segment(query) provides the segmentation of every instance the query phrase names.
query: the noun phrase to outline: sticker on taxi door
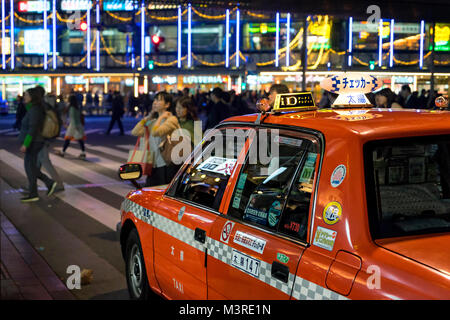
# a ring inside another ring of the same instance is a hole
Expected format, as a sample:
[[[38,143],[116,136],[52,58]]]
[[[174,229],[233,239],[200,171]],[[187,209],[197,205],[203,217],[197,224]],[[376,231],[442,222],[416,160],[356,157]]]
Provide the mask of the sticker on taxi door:
[[[222,229],[220,240],[225,243],[228,243],[233,228],[235,223],[231,221],[227,221],[224,225]]]
[[[337,236],[337,232],[333,230],[327,229],[319,226],[316,230],[316,233],[314,238],[313,245],[320,247],[327,250],[332,251],[334,246],[335,241]]]

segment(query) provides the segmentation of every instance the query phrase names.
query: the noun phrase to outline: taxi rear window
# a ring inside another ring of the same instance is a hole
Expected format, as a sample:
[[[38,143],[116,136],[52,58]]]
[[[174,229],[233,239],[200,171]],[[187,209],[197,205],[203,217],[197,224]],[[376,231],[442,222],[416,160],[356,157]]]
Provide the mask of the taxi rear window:
[[[450,231],[450,135],[420,137],[372,142],[365,145],[364,149],[366,173],[366,189],[370,227],[373,238],[377,239],[437,233]]]

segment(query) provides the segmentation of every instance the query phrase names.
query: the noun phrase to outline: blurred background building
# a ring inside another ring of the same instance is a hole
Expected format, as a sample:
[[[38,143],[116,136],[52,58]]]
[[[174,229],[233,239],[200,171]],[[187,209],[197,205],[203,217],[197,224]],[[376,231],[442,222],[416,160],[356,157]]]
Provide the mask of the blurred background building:
[[[6,101],[12,101],[29,87],[40,83],[48,91],[60,96],[73,90],[92,94],[118,90],[124,94],[137,96],[141,93],[161,90],[174,91],[189,88],[192,93],[198,90],[208,90],[217,86],[239,93],[243,90],[267,90],[272,83],[284,83],[292,90],[313,90],[316,100],[321,98],[320,82],[324,77],[344,71],[357,71],[371,73],[383,79],[384,85],[397,93],[405,83],[414,91],[433,89],[448,94],[450,67],[450,21],[424,21],[420,16],[406,21],[382,18],[373,22],[352,16],[310,15],[306,12],[269,11],[237,6],[213,6],[206,4],[162,4],[131,0],[35,0],[25,1],[1,0],[1,60],[0,79],[3,111],[7,112]]]

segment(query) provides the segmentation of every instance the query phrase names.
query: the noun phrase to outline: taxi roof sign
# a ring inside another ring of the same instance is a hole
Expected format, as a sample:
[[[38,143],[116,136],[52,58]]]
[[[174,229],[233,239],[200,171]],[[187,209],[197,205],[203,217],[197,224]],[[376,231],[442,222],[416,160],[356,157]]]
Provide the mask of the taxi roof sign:
[[[294,93],[277,94],[275,99],[274,106],[272,111],[276,113],[286,111],[300,111],[317,110],[317,107],[315,105],[312,93],[310,92],[296,92]]]
[[[362,107],[373,106],[364,94],[379,90],[382,86],[382,81],[371,75],[368,75],[356,73],[345,73],[329,77],[322,80],[321,85],[322,89],[329,91],[329,92],[339,94],[339,95],[331,107]]]

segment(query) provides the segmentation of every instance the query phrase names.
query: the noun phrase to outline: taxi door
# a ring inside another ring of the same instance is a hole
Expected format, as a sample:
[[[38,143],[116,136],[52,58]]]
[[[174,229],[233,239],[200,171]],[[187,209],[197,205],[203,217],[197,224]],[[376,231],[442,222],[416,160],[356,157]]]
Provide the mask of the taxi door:
[[[293,288],[297,267],[305,249],[312,192],[318,158],[318,144],[314,137],[289,131],[259,129],[258,137],[253,140],[244,165],[238,174],[234,188],[229,190],[229,201],[224,209],[224,214],[215,221],[208,244],[208,299],[289,299]],[[252,152],[256,152],[258,156],[256,161],[252,161]],[[265,160],[261,153],[261,149],[267,152]],[[268,144],[260,140],[266,136]],[[296,202],[289,201],[292,197],[296,197]]]
[[[163,197],[157,209],[160,214],[156,216],[154,237],[155,259],[155,274],[163,294],[166,298],[175,299],[207,299],[206,267],[207,239],[211,233],[211,229],[218,216],[220,206],[234,167],[246,141],[244,137],[239,144],[225,129],[212,131],[204,140],[174,179],[167,192]],[[227,146],[231,144],[233,147],[231,151]]]

